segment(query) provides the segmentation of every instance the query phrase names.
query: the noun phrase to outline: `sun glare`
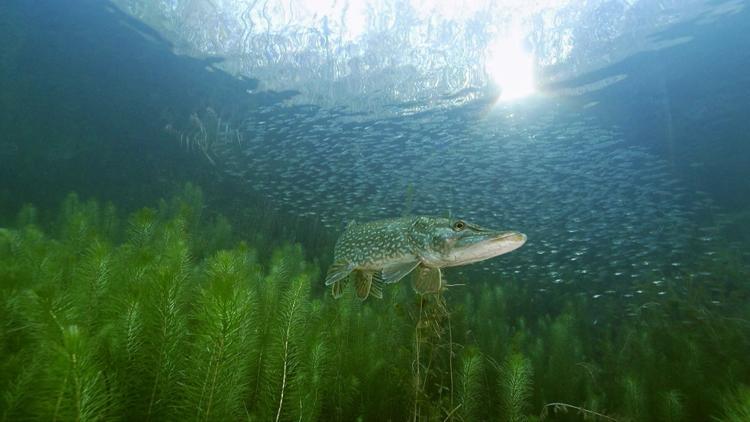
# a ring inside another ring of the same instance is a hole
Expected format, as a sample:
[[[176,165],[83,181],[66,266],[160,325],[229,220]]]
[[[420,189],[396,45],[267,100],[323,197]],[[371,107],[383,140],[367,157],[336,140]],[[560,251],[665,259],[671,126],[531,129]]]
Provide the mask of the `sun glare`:
[[[531,95],[536,91],[534,77],[534,56],[523,46],[523,34],[518,30],[514,30],[511,34],[499,38],[490,45],[485,66],[486,72],[500,88],[500,101],[506,101],[516,100]]]

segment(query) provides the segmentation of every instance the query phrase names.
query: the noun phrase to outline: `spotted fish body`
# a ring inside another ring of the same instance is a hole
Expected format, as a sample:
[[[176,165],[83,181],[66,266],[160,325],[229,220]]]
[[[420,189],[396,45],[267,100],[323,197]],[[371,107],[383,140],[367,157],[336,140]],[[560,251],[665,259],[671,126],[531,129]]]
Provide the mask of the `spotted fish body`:
[[[331,285],[335,297],[339,297],[349,276],[353,274],[357,294],[362,300],[371,295],[382,298],[382,285],[396,282],[417,268],[414,286],[419,293],[435,292],[441,288],[442,278],[440,268],[468,264],[486,259],[515,250],[525,242],[526,236],[517,232],[504,232],[489,230],[462,220],[420,216],[414,216],[375,221],[361,224],[350,223],[335,245],[334,262],[327,274],[326,285]]]
[[[336,243],[334,250],[335,261],[342,259],[355,265],[358,270],[376,270],[381,269],[389,263],[400,261],[409,262],[416,260],[414,239],[409,233],[413,218],[397,218],[385,220],[375,221],[362,224],[351,223]]]

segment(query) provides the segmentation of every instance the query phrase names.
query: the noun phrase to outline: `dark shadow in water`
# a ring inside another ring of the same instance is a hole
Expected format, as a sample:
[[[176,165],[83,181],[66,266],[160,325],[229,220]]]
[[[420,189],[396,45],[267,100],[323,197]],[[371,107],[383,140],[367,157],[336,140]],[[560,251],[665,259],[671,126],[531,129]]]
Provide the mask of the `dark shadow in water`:
[[[597,108],[591,111],[610,118],[612,124],[619,124],[631,144],[645,146],[671,162],[677,172],[697,190],[709,192],[723,206],[738,210],[750,207],[750,178],[747,171],[750,161],[750,143],[746,142],[750,127],[750,108],[746,107],[750,94],[750,72],[743,71],[750,67],[750,7],[738,13],[715,18],[705,15],[672,27],[653,36],[655,42],[665,42],[690,37],[690,41],[656,51],[642,52],[610,66],[570,80],[548,86],[549,90],[577,87],[618,75],[628,75],[626,79],[598,91],[585,94],[583,102],[598,101]]]
[[[173,54],[171,44],[153,30],[105,1],[95,0],[58,1],[50,0],[6,0],[0,7],[0,73],[0,132],[3,136],[0,146],[0,214],[13,212],[22,202],[32,202],[43,207],[57,204],[66,192],[75,190],[82,194],[138,206],[164,194],[164,190],[184,179],[215,180],[215,171],[180,149],[164,130],[165,124],[188,117],[190,113],[212,107],[229,117],[243,116],[260,105],[276,104],[295,96],[296,92],[268,92],[248,94],[259,85],[257,80],[235,78],[214,68],[218,58],[197,59]]]

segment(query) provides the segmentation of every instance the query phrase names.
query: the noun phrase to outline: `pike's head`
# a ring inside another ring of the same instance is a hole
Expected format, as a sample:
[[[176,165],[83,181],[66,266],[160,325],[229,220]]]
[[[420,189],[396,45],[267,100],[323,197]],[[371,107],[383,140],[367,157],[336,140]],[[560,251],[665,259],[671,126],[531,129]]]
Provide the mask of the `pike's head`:
[[[455,219],[424,217],[417,217],[412,227],[411,239],[415,246],[417,254],[425,265],[432,267],[448,267],[464,265],[484,260],[513,251],[523,245],[527,237],[521,233],[513,231],[498,231],[487,229],[460,219]]]

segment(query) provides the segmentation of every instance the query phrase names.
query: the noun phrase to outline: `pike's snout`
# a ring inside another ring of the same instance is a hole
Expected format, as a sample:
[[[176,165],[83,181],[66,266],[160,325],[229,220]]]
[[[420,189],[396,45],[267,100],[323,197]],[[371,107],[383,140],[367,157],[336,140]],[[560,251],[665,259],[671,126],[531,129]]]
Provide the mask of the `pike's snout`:
[[[502,232],[497,235],[494,240],[499,241],[506,242],[514,245],[515,247],[512,249],[516,249],[526,243],[527,237],[525,234],[519,232],[513,231],[509,231],[507,232]]]

